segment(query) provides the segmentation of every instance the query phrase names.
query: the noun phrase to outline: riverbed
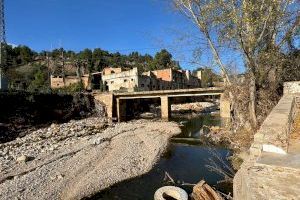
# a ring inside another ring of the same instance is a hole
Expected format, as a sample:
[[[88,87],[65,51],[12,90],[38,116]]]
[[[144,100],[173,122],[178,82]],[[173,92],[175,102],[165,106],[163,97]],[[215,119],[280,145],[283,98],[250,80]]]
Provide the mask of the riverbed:
[[[195,184],[203,179],[210,185],[215,186],[224,191],[226,189],[224,188],[216,186],[218,182],[225,178],[214,171],[210,171],[207,166],[212,164],[210,159],[216,160],[213,156],[216,152],[225,163],[229,163],[226,159],[231,152],[223,146],[211,146],[204,136],[207,126],[218,126],[222,125],[220,116],[212,115],[202,115],[197,117],[187,118],[179,117],[172,119],[172,120],[180,123],[182,132],[171,140],[171,144],[166,152],[152,170],[148,173],[139,177],[119,183],[92,197],[92,199],[114,200],[137,200],[141,199],[146,200],[153,200],[153,195],[158,188],[167,185],[176,185],[184,188],[188,192],[192,192],[192,186],[188,184]],[[166,172],[171,176],[174,181],[173,184],[166,176]]]
[[[168,146],[170,138],[180,133],[180,129],[177,123],[169,122],[142,120],[136,120],[128,122],[112,124],[107,124],[106,120],[97,117],[80,120],[73,120],[67,123],[59,124],[53,124],[49,127],[41,129],[31,132],[23,137],[7,143],[0,144],[0,199],[6,200],[15,199],[23,199],[34,200],[51,199],[78,200],[92,195],[122,181],[137,177],[150,171]]]

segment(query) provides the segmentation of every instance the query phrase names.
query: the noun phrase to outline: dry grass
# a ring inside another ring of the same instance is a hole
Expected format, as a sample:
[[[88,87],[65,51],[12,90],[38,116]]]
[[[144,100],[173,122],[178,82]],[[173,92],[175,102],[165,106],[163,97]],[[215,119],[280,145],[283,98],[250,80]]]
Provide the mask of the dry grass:
[[[299,139],[300,137],[300,115],[299,110],[297,110],[296,117],[295,117],[292,130],[290,134],[290,138],[291,140],[295,139]]]
[[[231,135],[230,138],[230,139],[235,146],[237,146],[237,148],[241,150],[245,150],[249,149],[252,143],[253,143],[254,135],[255,133],[253,131],[242,129],[241,129],[237,131],[237,133]]]

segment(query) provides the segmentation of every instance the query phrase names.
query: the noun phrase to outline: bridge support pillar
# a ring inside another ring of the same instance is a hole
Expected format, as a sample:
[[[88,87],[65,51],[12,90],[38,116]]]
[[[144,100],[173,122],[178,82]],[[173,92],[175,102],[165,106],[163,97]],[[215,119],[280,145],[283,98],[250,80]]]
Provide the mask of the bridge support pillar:
[[[169,119],[171,116],[171,109],[170,100],[168,96],[162,96],[161,99],[161,118],[164,120],[169,120]]]
[[[228,118],[228,120],[231,116],[231,106],[230,101],[223,95],[225,94],[221,94],[220,101],[220,116],[223,118]]]
[[[126,118],[126,100],[121,100],[117,98],[117,114],[118,122],[121,122],[125,120]]]

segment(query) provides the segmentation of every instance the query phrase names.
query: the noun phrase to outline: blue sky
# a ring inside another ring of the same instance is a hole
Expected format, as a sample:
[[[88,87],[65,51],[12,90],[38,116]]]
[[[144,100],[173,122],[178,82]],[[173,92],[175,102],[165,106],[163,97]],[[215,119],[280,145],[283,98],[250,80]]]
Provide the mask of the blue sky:
[[[100,48],[114,52],[118,51],[122,53],[127,54],[133,51],[138,51],[143,54],[148,53],[152,55],[162,48],[167,48],[181,64],[185,68],[192,69],[196,66],[190,64],[192,50],[196,44],[180,40],[184,34],[197,34],[197,31],[191,23],[183,16],[172,9],[167,0],[111,0],[107,1],[101,0],[6,0],[6,18],[7,40],[9,43],[26,45],[37,51],[46,50],[62,47],[69,50],[79,51],[85,48]],[[205,51],[200,62],[207,65],[211,65],[211,56]]]

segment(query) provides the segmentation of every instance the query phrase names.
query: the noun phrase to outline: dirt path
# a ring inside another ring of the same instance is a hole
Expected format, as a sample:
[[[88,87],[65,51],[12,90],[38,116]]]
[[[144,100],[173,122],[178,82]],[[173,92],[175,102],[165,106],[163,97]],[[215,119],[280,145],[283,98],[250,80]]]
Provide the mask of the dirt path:
[[[171,122],[153,122],[142,120],[125,123],[121,123],[101,131],[101,126],[97,124],[97,131],[94,131],[96,121],[82,123],[82,121],[74,122],[72,126],[79,126],[88,131],[77,130],[65,137],[64,131],[58,131],[55,136],[45,138],[38,140],[35,133],[19,140],[0,145],[0,153],[5,156],[0,157],[2,168],[0,174],[0,199],[80,199],[84,197],[90,196],[118,182],[141,175],[149,171],[158,159],[161,154],[167,147],[169,138],[176,134],[180,134],[180,130],[176,124]],[[15,149],[26,149],[21,152],[28,156],[28,158],[33,155],[32,161],[22,162],[17,162],[16,159],[20,156],[20,152]],[[59,125],[59,130],[64,130],[72,128],[68,124]],[[44,146],[49,143],[52,145],[36,150],[39,145]],[[47,129],[48,132],[56,132],[48,129]],[[74,136],[81,132],[80,136]],[[56,143],[57,137],[61,137]],[[56,129],[54,125],[52,129]]]

